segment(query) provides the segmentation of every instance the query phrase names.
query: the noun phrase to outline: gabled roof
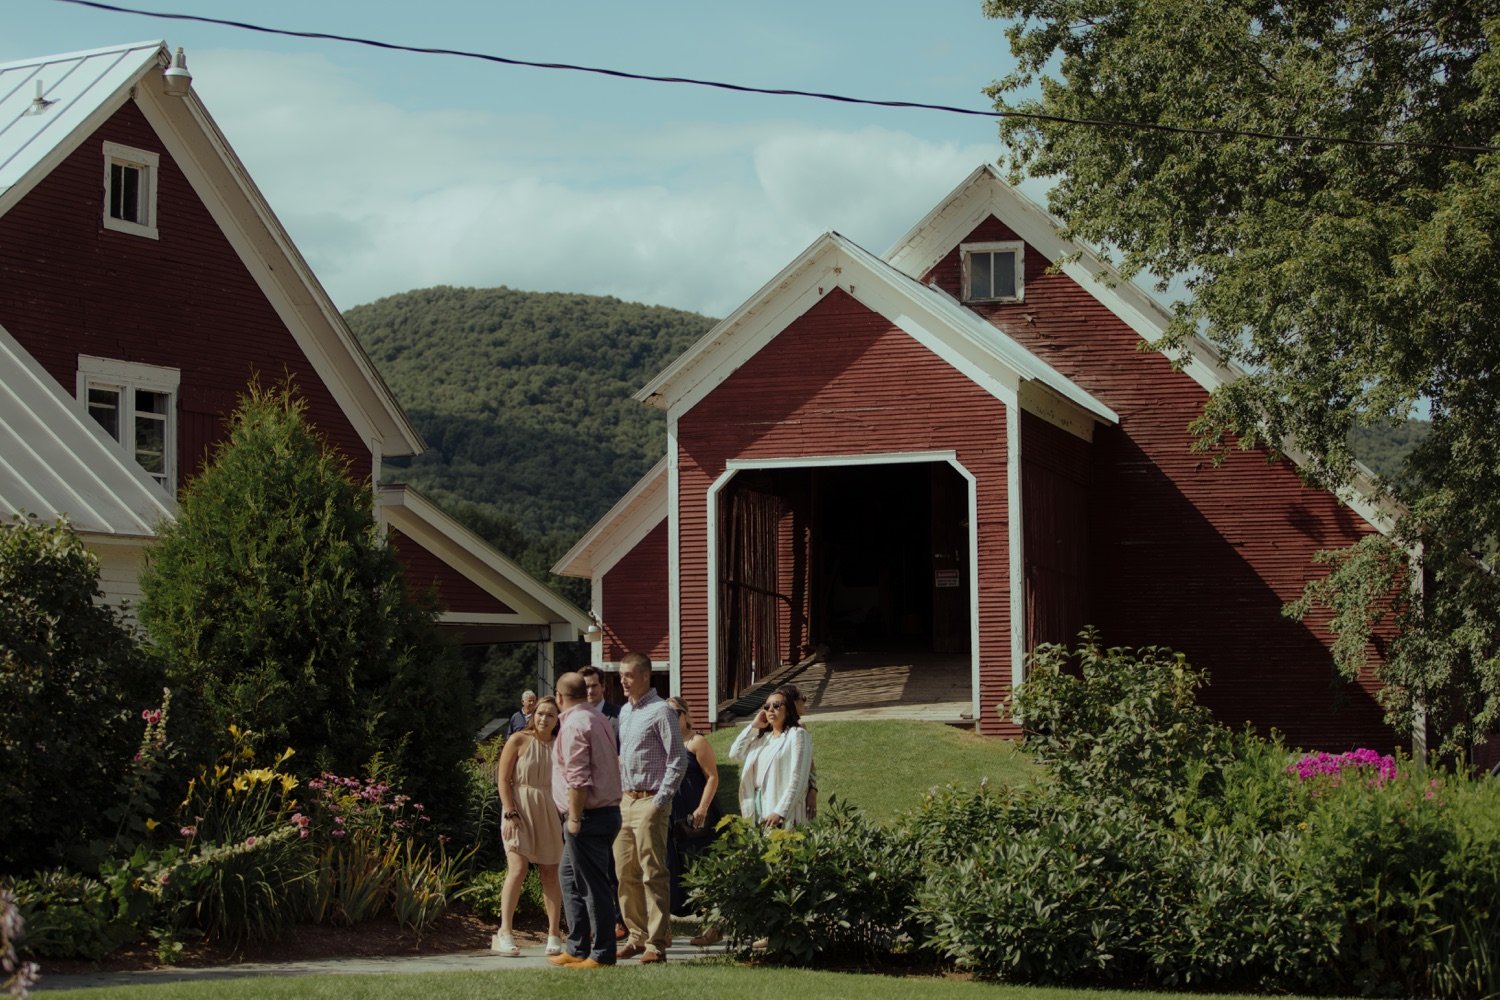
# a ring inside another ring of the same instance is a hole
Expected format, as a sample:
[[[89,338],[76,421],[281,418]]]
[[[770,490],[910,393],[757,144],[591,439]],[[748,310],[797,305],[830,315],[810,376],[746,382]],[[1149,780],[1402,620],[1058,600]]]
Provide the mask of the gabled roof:
[[[50,56],[0,64],[0,196],[44,162],[69,147],[68,137],[79,131],[92,131],[119,103],[114,96],[127,91],[140,76],[161,63],[163,44],[155,40],[114,47]]]
[[[836,286],[901,328],[988,391],[1012,404],[1017,404],[1021,382],[1036,382],[1100,422],[1117,423],[1116,413],[1001,331],[939,289],[924,285],[835,232],[826,233],[737,310],[702,337],[636,394],[634,398],[673,412],[682,412],[701,400],[825,294]]]
[[[32,515],[51,520],[64,515],[81,534],[127,537],[154,537],[156,523],[175,516],[176,502],[102,428],[80,411],[71,396],[0,325],[0,521]]]
[[[884,255],[887,263],[918,280],[940,261],[987,217],[993,215],[1054,264],[1075,282],[1149,344],[1159,346],[1171,320],[1170,312],[1142,287],[1124,278],[1092,248],[1061,237],[1059,224],[1047,210],[1005,182],[996,168],[987,164],[977,168]],[[1194,333],[1179,353],[1170,356],[1183,362],[1183,370],[1208,392],[1245,375],[1245,371],[1227,362],[1206,339]],[[1399,506],[1380,492],[1370,471],[1361,466],[1351,489],[1339,492],[1339,497],[1381,533],[1389,533],[1399,514]],[[1308,464],[1308,457],[1290,442],[1281,442],[1281,451],[1296,465]]]
[[[152,41],[0,64],[0,216],[7,212],[126,102],[134,100],[240,257],[325,384],[362,437],[386,457],[416,454],[424,449],[424,443],[197,96],[175,97],[166,94],[159,70],[170,64],[166,43]]]
[[[606,572],[648,533],[665,519],[668,513],[667,458],[663,457],[553,566],[551,571],[556,575],[594,579]]]
[[[446,612],[439,618],[442,624],[470,626],[478,630],[533,627],[533,631],[512,638],[492,637],[488,641],[529,641],[537,638],[534,627],[547,628],[553,641],[571,641],[589,625],[588,614],[549,588],[410,486],[396,484],[379,486],[376,497],[379,510],[385,521],[511,609],[516,613],[501,615],[467,615],[461,612]]]

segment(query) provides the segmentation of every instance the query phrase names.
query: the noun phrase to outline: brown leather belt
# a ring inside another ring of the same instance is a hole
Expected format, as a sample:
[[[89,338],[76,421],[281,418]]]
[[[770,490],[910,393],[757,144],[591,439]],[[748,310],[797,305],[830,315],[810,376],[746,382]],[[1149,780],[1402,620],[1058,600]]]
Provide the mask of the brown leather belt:
[[[625,790],[623,793],[624,796],[633,800],[638,800],[655,796],[658,790],[654,789],[644,789],[642,790]]]

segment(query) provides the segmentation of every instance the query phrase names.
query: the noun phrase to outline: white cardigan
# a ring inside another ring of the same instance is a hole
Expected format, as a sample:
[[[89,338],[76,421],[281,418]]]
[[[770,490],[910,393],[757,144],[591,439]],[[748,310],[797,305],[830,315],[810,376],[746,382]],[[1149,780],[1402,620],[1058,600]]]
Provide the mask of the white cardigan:
[[[806,823],[806,795],[813,756],[810,737],[806,729],[800,726],[791,727],[778,736],[767,730],[763,732],[755,729],[752,722],[738,735],[729,752],[730,759],[744,761],[739,780],[740,812],[758,822],[774,812],[783,817],[783,828],[790,828]],[[756,808],[758,795],[760,808]]]

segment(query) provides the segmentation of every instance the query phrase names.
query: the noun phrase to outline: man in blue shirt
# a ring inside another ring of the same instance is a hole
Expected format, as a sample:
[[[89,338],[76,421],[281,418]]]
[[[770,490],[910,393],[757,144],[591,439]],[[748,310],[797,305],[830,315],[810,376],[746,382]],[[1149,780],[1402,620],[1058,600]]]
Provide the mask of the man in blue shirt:
[[[507,727],[506,736],[512,736],[526,729],[535,711],[537,703],[537,696],[534,691],[526,690],[521,697],[521,709],[512,715]]]
[[[615,869],[619,883],[619,904],[630,939],[617,953],[622,960],[639,954],[641,965],[664,961],[671,941],[667,840],[672,798],[686,770],[685,750],[675,710],[652,688],[650,659],[640,653],[629,653],[622,659],[620,677],[628,700],[620,710],[619,725],[621,781],[621,828],[614,844]]]

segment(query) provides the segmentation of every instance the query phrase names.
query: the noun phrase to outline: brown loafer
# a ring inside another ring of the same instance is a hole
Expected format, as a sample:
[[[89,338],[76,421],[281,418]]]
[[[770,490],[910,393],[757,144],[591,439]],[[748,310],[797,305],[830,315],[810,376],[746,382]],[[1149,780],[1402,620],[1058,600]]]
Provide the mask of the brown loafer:
[[[572,966],[580,963],[586,960],[572,955],[566,952],[558,953],[547,957],[547,961],[556,966],[563,967]]]
[[[640,965],[663,963],[667,960],[666,956],[663,952],[653,949],[647,949],[638,961]]]
[[[615,937],[616,941],[624,940],[628,937],[629,932],[625,924],[617,922],[615,929]]]
[[[721,930],[715,927],[710,927],[705,929],[699,934],[690,939],[690,944],[697,947],[710,947],[720,942],[722,938],[722,934]]]
[[[632,958],[640,954],[646,950],[643,944],[631,942],[617,948],[617,959],[622,960]]]

